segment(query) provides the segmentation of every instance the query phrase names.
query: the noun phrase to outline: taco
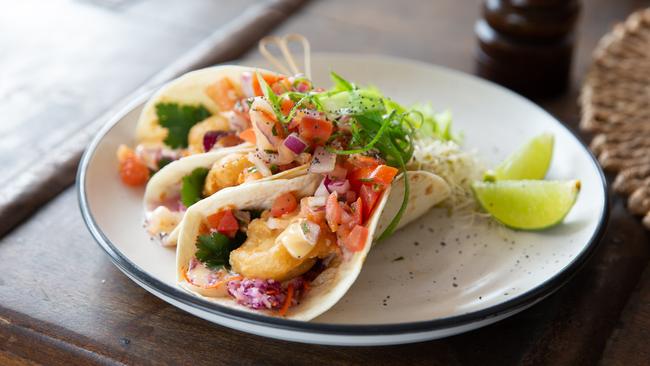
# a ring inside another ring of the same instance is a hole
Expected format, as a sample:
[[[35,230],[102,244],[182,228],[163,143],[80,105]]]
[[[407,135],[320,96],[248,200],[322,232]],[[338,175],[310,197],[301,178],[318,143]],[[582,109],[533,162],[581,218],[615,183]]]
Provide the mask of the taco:
[[[327,310],[341,298],[357,277],[378,230],[378,223],[391,196],[399,207],[403,194],[391,195],[391,188],[404,189],[403,176],[396,178],[396,183],[373,187],[373,200],[362,199],[360,192],[365,188],[353,188],[340,194],[337,190],[329,191],[326,186],[327,176],[309,173],[293,177],[278,178],[224,189],[190,207],[181,223],[177,252],[177,277],[180,285],[192,293],[223,305],[262,313],[267,315],[309,320]],[[428,209],[443,200],[449,193],[445,182],[432,173],[410,171],[406,175],[419,196],[408,200],[414,208],[402,217],[407,222],[419,216],[424,208]]]
[[[263,95],[258,78],[264,79],[264,84],[281,91],[308,90],[312,86],[305,81],[261,69],[238,66],[225,65],[206,68],[188,73],[166,84],[151,97],[144,106],[136,126],[136,146],[132,148],[122,145],[118,152],[121,177],[125,184],[135,186],[144,185],[151,174],[157,171],[170,162],[185,156],[212,151],[221,148],[254,143],[247,99]]]
[[[147,184],[144,197],[145,227],[150,236],[164,246],[172,246],[176,245],[178,234],[178,225],[182,219],[186,209],[196,202],[225,188],[255,181],[261,181],[274,178],[291,177],[305,174],[307,170],[307,165],[298,166],[283,170],[271,175],[265,176],[258,172],[251,160],[250,155],[255,153],[255,148],[236,146],[217,150],[201,154],[192,155],[170,163],[163,168],[152,177]]]
[[[221,191],[189,208],[182,223],[177,250],[177,276],[180,286],[196,295],[225,306],[269,315],[309,321],[333,306],[345,293],[357,277],[369,250],[379,217],[391,187],[381,192],[376,204],[365,218],[361,207],[340,202],[336,193],[320,195],[317,191],[323,178],[313,173],[290,179],[279,179],[239,186]],[[335,205],[338,210],[338,217],[331,216]]]

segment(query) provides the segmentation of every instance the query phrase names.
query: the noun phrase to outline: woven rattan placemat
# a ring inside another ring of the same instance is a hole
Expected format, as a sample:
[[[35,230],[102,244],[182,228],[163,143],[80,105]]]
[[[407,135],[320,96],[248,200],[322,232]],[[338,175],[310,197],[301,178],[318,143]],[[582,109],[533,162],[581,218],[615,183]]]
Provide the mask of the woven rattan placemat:
[[[613,187],[615,192],[628,196],[628,208],[632,213],[644,216],[643,223],[650,230],[650,8],[635,12],[624,22],[616,25],[613,30],[601,39],[594,53],[594,60],[581,92],[580,102],[582,107],[581,129],[595,134],[590,146],[605,170],[617,174]]]

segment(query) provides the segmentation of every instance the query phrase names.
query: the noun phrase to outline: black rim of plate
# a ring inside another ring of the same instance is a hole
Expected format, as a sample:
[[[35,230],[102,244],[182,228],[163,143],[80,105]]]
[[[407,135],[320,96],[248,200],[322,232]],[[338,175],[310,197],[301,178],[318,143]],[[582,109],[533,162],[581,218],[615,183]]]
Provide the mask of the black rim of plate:
[[[458,327],[507,314],[531,305],[549,295],[566,283],[582,266],[592,254],[603,236],[609,217],[609,201],[605,176],[596,159],[586,146],[573,132],[551,115],[533,102],[501,86],[462,72],[422,62],[380,55],[378,59],[390,59],[403,63],[408,63],[429,68],[434,67],[466,78],[477,79],[518,98],[534,107],[539,109],[567,131],[589,156],[600,177],[604,200],[603,214],[593,234],[582,251],[563,269],[536,287],[520,295],[503,302],[478,311],[448,317],[416,322],[385,324],[332,324],[300,321],[271,317],[233,309],[204,300],[178,288],[167,284],[150,275],[122,254],[100,229],[88,207],[85,186],[85,174],[97,147],[106,135],[127,113],[141,104],[150,93],[145,94],[135,99],[112,117],[98,133],[83,154],[77,173],[77,191],[80,208],[85,224],[101,248],[106,252],[117,267],[141,284],[185,305],[228,319],[260,326],[287,330],[296,332],[340,336],[386,336],[427,332]],[[378,57],[371,55],[339,54],[343,57]]]

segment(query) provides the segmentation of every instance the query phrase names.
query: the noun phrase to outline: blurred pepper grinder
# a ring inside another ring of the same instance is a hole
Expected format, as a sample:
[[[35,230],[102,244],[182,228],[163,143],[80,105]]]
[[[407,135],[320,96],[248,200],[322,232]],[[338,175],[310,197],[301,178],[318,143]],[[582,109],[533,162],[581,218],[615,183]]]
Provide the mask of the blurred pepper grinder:
[[[483,18],[476,23],[475,30],[479,43],[477,58],[477,70],[479,75],[503,85],[527,96],[551,96],[559,94],[566,89],[569,80],[574,42],[575,25],[580,11],[580,4],[578,0],[485,0],[483,6]]]

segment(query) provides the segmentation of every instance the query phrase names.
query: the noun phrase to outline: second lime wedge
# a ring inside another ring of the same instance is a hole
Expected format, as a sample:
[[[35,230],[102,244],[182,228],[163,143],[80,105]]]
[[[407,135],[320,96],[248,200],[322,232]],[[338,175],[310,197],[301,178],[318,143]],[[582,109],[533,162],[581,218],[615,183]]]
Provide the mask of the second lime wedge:
[[[505,225],[515,229],[532,230],[543,229],[552,226],[561,222],[571,209],[580,190],[580,180],[566,181],[511,180],[492,182],[474,182],[472,188],[478,201],[484,209],[499,221]]]
[[[493,170],[486,173],[485,180],[491,181],[498,180],[539,179],[544,178],[550,165],[553,153],[554,137],[551,133],[544,133],[533,138],[509,156]]]

